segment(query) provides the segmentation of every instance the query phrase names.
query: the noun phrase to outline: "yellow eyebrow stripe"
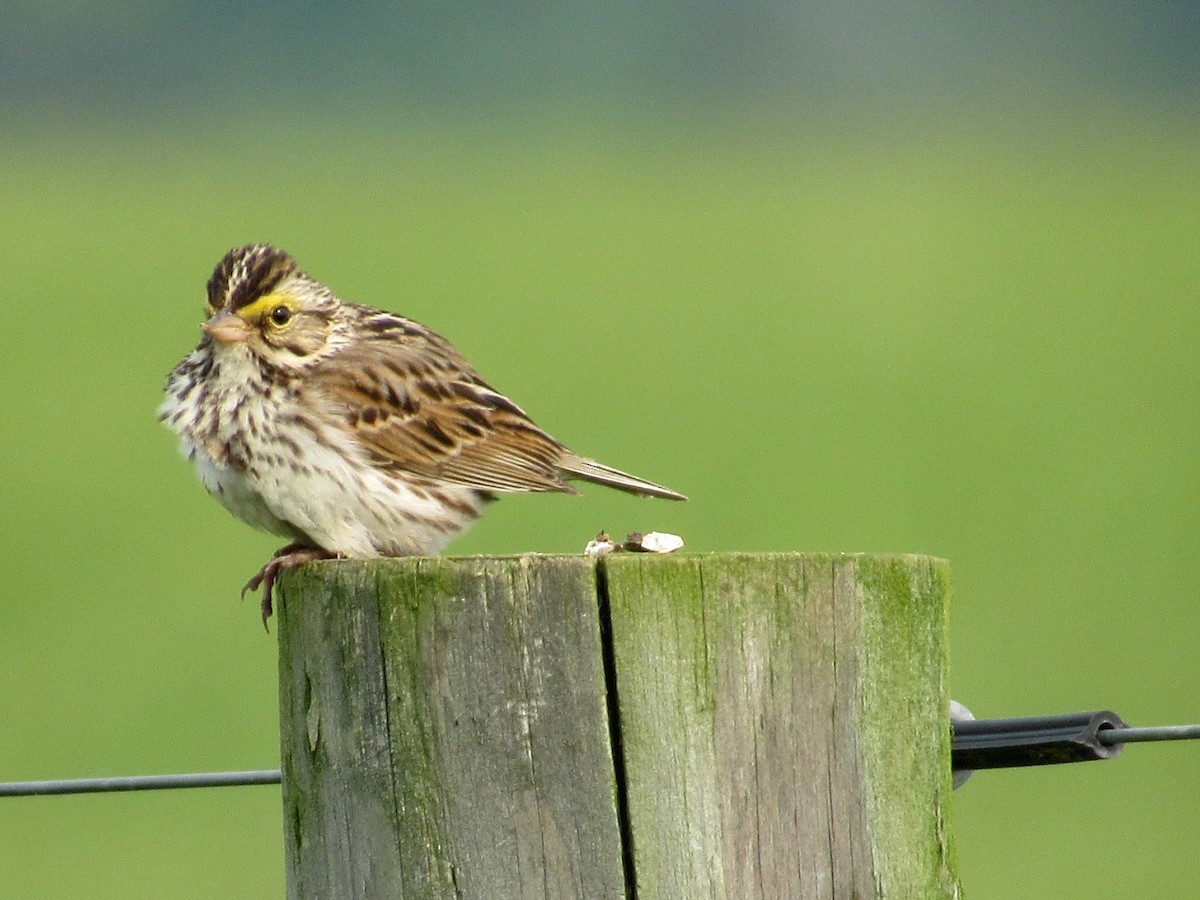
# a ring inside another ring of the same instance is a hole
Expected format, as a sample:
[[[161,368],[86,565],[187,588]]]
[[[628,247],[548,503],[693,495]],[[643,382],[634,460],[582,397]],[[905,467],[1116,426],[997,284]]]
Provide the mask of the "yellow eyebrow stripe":
[[[299,305],[293,296],[283,293],[270,293],[236,310],[237,315],[248,321],[253,321],[259,319],[268,314],[279,305],[283,305],[294,311]]]

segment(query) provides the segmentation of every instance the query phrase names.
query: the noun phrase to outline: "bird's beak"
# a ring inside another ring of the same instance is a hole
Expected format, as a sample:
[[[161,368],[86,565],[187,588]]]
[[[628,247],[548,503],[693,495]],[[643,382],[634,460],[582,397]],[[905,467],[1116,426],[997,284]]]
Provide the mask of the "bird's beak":
[[[250,336],[252,329],[242,318],[227,309],[222,309],[210,319],[201,325],[202,330],[217,341],[228,344],[243,342]]]

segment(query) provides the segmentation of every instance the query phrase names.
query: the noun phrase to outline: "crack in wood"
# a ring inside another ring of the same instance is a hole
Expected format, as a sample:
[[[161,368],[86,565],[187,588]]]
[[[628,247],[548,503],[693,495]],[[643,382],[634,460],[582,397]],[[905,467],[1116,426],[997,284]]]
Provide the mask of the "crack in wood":
[[[602,656],[611,752],[613,759],[615,792],[626,900],[637,900],[637,886],[633,836],[629,808],[628,785],[620,718],[619,684],[612,629],[612,616],[605,560],[598,560],[596,568],[596,581]]]

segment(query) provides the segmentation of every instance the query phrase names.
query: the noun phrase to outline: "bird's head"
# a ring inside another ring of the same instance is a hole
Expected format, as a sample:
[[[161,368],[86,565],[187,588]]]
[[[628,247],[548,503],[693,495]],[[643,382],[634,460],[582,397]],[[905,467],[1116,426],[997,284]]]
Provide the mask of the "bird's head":
[[[299,368],[333,350],[340,303],[328,289],[302,271],[289,254],[270,245],[250,245],[231,250],[216,267],[208,283],[206,310],[209,318],[201,327],[213,346],[220,352],[246,350],[283,369]]]

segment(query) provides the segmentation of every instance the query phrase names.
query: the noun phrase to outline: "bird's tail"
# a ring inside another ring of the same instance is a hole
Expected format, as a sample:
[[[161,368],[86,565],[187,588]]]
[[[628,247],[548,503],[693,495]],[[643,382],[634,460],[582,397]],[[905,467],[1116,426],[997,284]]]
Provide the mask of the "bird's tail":
[[[557,465],[567,476],[581,479],[643,496],[650,496],[678,501],[687,500],[686,496],[670,490],[661,486],[589,459],[570,454]]]

